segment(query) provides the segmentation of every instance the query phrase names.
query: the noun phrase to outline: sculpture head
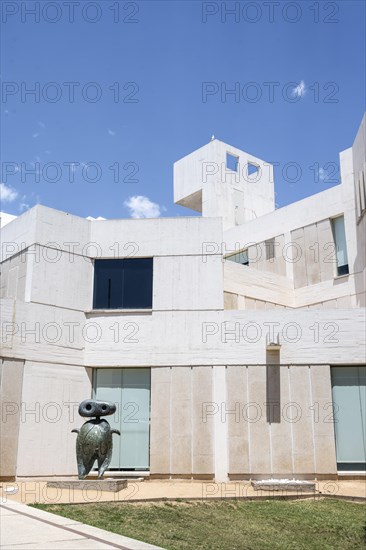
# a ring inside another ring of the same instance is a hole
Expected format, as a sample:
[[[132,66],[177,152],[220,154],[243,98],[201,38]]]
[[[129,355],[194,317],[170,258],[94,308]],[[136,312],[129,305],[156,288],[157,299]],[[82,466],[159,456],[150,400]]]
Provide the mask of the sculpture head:
[[[80,416],[85,417],[95,417],[106,416],[114,414],[116,410],[116,406],[114,403],[106,401],[101,401],[90,399],[81,402],[78,410]]]

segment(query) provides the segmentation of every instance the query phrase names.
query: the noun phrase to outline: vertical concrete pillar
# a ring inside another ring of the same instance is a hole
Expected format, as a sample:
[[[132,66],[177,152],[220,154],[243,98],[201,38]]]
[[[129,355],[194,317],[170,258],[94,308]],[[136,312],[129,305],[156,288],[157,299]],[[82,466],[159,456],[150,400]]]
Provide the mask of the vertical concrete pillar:
[[[213,455],[214,427],[214,417],[206,414],[207,407],[211,405],[213,400],[213,369],[210,367],[194,367],[192,370],[192,428],[193,432],[192,453],[192,472],[193,476],[207,476],[211,479],[214,474],[214,459]]]
[[[0,394],[2,407],[1,422],[0,462],[0,478],[11,478],[16,476],[16,469],[21,408],[23,379],[24,361],[5,359],[1,363]]]
[[[236,475],[247,474],[250,472],[249,447],[249,435],[250,425],[246,418],[248,388],[247,379],[247,367],[243,366],[227,366],[227,415],[226,415],[228,426],[228,449],[229,453],[228,460],[228,472],[230,476]]]
[[[289,367],[289,379],[290,401],[287,406],[282,409],[283,419],[291,424],[293,448],[294,474],[314,475],[315,471],[314,440],[312,410],[313,405],[310,384],[310,375],[308,366],[302,366],[297,365]]]
[[[171,432],[171,375],[172,369],[168,367],[151,368],[151,418],[150,441],[150,471],[152,475],[165,475],[170,474]]]
[[[316,474],[336,474],[337,470],[335,440],[332,395],[330,370],[330,366],[326,365],[313,365],[310,370],[312,397],[312,407],[313,423],[315,452]]]
[[[249,399],[245,413],[246,418],[250,426],[250,453],[251,473],[255,475],[267,475],[272,473],[272,466],[270,432],[270,427],[267,421],[266,414],[266,367],[253,365],[248,367],[248,384],[249,388],[248,397]]]
[[[226,482],[228,479],[228,425],[226,421],[226,415],[222,417],[221,412],[226,403],[227,398],[226,385],[226,366],[213,366],[213,400],[218,408],[218,413],[215,414],[214,419],[214,430],[215,434],[214,445],[214,454],[215,458],[214,462],[215,468],[215,480],[219,482]]]
[[[192,368],[185,366],[181,367],[174,367],[171,371],[171,474],[176,476],[191,477],[192,471],[192,390],[191,386],[192,382]]]

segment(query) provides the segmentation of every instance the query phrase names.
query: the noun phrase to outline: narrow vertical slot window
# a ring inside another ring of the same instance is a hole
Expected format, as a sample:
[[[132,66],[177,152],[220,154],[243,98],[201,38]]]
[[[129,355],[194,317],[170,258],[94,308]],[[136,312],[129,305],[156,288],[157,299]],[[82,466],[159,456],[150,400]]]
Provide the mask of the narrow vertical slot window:
[[[337,276],[345,275],[349,273],[348,259],[347,252],[346,239],[344,221],[344,216],[339,216],[339,217],[332,219],[331,222],[335,247],[337,271]]]

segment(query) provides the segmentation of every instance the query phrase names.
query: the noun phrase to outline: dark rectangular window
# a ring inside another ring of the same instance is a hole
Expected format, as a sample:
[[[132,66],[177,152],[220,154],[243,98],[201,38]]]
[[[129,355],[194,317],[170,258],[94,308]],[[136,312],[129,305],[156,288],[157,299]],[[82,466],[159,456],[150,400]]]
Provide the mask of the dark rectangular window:
[[[128,259],[115,259],[95,260],[94,273],[94,292],[93,309],[152,309],[152,294],[153,262],[153,258],[130,258]]]

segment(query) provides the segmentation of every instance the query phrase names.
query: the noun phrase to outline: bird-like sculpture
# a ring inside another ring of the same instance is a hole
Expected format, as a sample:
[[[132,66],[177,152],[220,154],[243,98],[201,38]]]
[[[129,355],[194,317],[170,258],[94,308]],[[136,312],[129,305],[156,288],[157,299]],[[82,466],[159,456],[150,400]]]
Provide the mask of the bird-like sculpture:
[[[102,478],[111,461],[113,445],[112,440],[112,434],[120,434],[119,430],[112,429],[107,421],[99,417],[115,414],[116,406],[114,403],[94,400],[90,399],[80,403],[79,408],[79,415],[85,417],[96,417],[86,421],[80,429],[74,429],[71,431],[78,434],[76,442],[76,449],[78,473],[79,479],[85,479],[92,468],[95,461],[97,461],[98,467],[98,479]]]

